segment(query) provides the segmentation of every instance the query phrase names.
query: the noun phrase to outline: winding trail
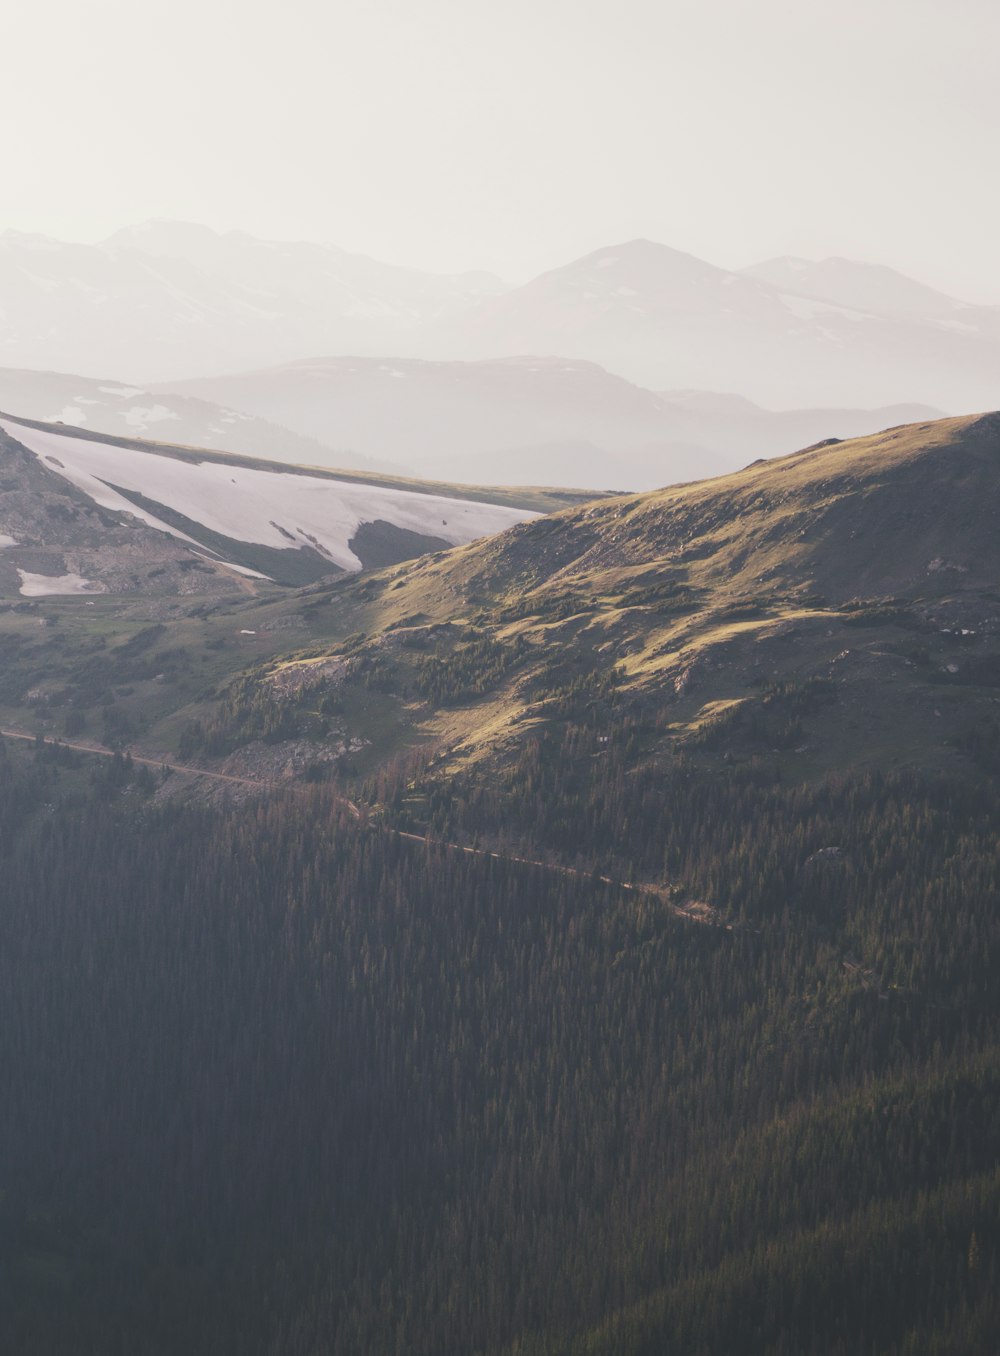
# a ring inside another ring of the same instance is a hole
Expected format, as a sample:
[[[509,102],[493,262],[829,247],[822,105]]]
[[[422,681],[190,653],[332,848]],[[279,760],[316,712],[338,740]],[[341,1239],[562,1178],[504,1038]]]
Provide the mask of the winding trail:
[[[492,849],[463,844],[393,827],[383,821],[374,821],[383,833],[415,844],[523,865],[574,878],[599,881],[609,887],[655,898],[675,916],[686,921],[733,930],[733,925],[723,923],[711,906],[691,901],[678,903],[671,896],[669,887],[650,884],[621,881],[603,874],[595,877],[593,872],[559,863],[504,853]],[[283,782],[261,780],[172,762],[167,759],[142,756],[125,750],[133,763],[149,767],[226,783],[244,785],[260,790],[302,790]],[[92,742],[75,742],[54,739],[44,741],[47,745],[112,759],[119,752]],[[359,822],[366,818],[362,808],[350,798],[334,792],[333,800]],[[0,736],[35,744],[37,736],[19,731],[0,729]]]

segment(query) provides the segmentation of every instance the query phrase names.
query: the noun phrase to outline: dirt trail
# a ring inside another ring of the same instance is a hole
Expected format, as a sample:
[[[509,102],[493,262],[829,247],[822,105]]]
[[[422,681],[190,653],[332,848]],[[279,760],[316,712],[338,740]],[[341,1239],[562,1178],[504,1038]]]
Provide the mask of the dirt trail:
[[[276,788],[279,784],[263,782],[255,779],[174,763],[164,759],[146,757],[129,752],[128,755],[133,763],[156,768],[165,768],[170,771],[266,789]],[[52,746],[65,748],[102,757],[115,757],[117,751],[89,742],[74,742],[59,739],[46,741]],[[37,736],[0,728],[0,736],[34,743]]]
[[[399,829],[380,821],[376,822],[381,831],[396,838],[425,846],[519,864],[578,879],[595,880],[593,872],[559,863],[504,853],[491,849],[453,842]],[[678,918],[705,925],[722,926],[731,931],[732,924],[723,924],[711,906],[691,901],[679,904],[672,900],[667,886],[619,881],[604,874],[595,878],[609,887],[652,896],[662,903]],[[164,768],[172,772],[253,787],[259,790],[300,790],[285,783],[240,776],[129,753],[132,763],[155,768]],[[116,757],[116,751],[94,743],[59,740],[50,743],[79,752],[105,757]],[[363,818],[362,808],[347,797],[333,792],[333,799],[359,821]],[[35,743],[36,735],[0,728],[0,736]]]

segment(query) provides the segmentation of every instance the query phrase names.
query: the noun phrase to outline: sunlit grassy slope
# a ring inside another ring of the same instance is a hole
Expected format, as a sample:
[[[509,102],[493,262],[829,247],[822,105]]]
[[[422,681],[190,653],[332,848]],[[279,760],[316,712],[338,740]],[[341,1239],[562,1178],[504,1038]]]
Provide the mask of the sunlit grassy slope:
[[[213,746],[228,751],[260,734],[247,709],[274,703],[287,715],[282,731],[321,743],[331,730],[369,741],[351,765],[360,770],[418,743],[434,743],[441,772],[504,759],[515,744],[565,721],[567,709],[609,702],[620,716],[640,714],[651,730],[638,754],[657,759],[682,749],[706,764],[765,756],[805,779],[834,767],[914,764],[976,771],[1000,704],[1000,415],[984,415],[902,427],[873,437],[817,447],[715,480],[580,505],[481,541],[369,575],[270,596],[170,607],[112,695],[138,739],[165,750],[196,720],[222,731]],[[79,694],[80,655],[88,644],[111,656],[150,620],[141,605],[100,598],[91,608],[75,600],[47,600],[0,618],[13,651],[0,701],[6,720],[40,719],[57,732]],[[274,674],[305,659],[337,659],[314,680],[282,684]],[[229,683],[241,675],[239,701]]]

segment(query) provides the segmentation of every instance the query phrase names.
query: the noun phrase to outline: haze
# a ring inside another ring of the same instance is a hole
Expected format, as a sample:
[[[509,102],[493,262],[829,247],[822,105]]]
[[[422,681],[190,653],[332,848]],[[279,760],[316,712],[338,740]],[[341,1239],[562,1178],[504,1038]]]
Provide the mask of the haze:
[[[735,269],[775,254],[842,255],[886,263],[971,302],[1000,302],[999,197],[993,166],[1000,122],[994,64],[1000,17],[991,0],[961,0],[947,7],[924,0],[720,3],[508,0],[502,7],[479,0],[260,3],[101,0],[88,5],[52,0],[8,13],[0,225],[94,242],[125,224],[151,217],[184,218],[274,238],[325,240],[390,261],[434,270],[491,269],[512,283],[613,241],[647,236]]]

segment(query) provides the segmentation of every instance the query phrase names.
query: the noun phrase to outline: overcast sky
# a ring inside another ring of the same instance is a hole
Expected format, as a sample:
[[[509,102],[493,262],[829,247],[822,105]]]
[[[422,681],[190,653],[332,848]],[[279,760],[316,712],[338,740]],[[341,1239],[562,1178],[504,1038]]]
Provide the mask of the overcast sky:
[[[175,217],[277,238],[325,240],[390,261],[443,270],[485,266],[514,282],[612,241],[645,235],[733,268],[776,254],[843,255],[887,263],[970,300],[1000,302],[1000,191],[998,187],[1000,3],[996,0],[281,0],[36,0],[6,7],[0,143],[0,225],[89,241],[148,217]]]

